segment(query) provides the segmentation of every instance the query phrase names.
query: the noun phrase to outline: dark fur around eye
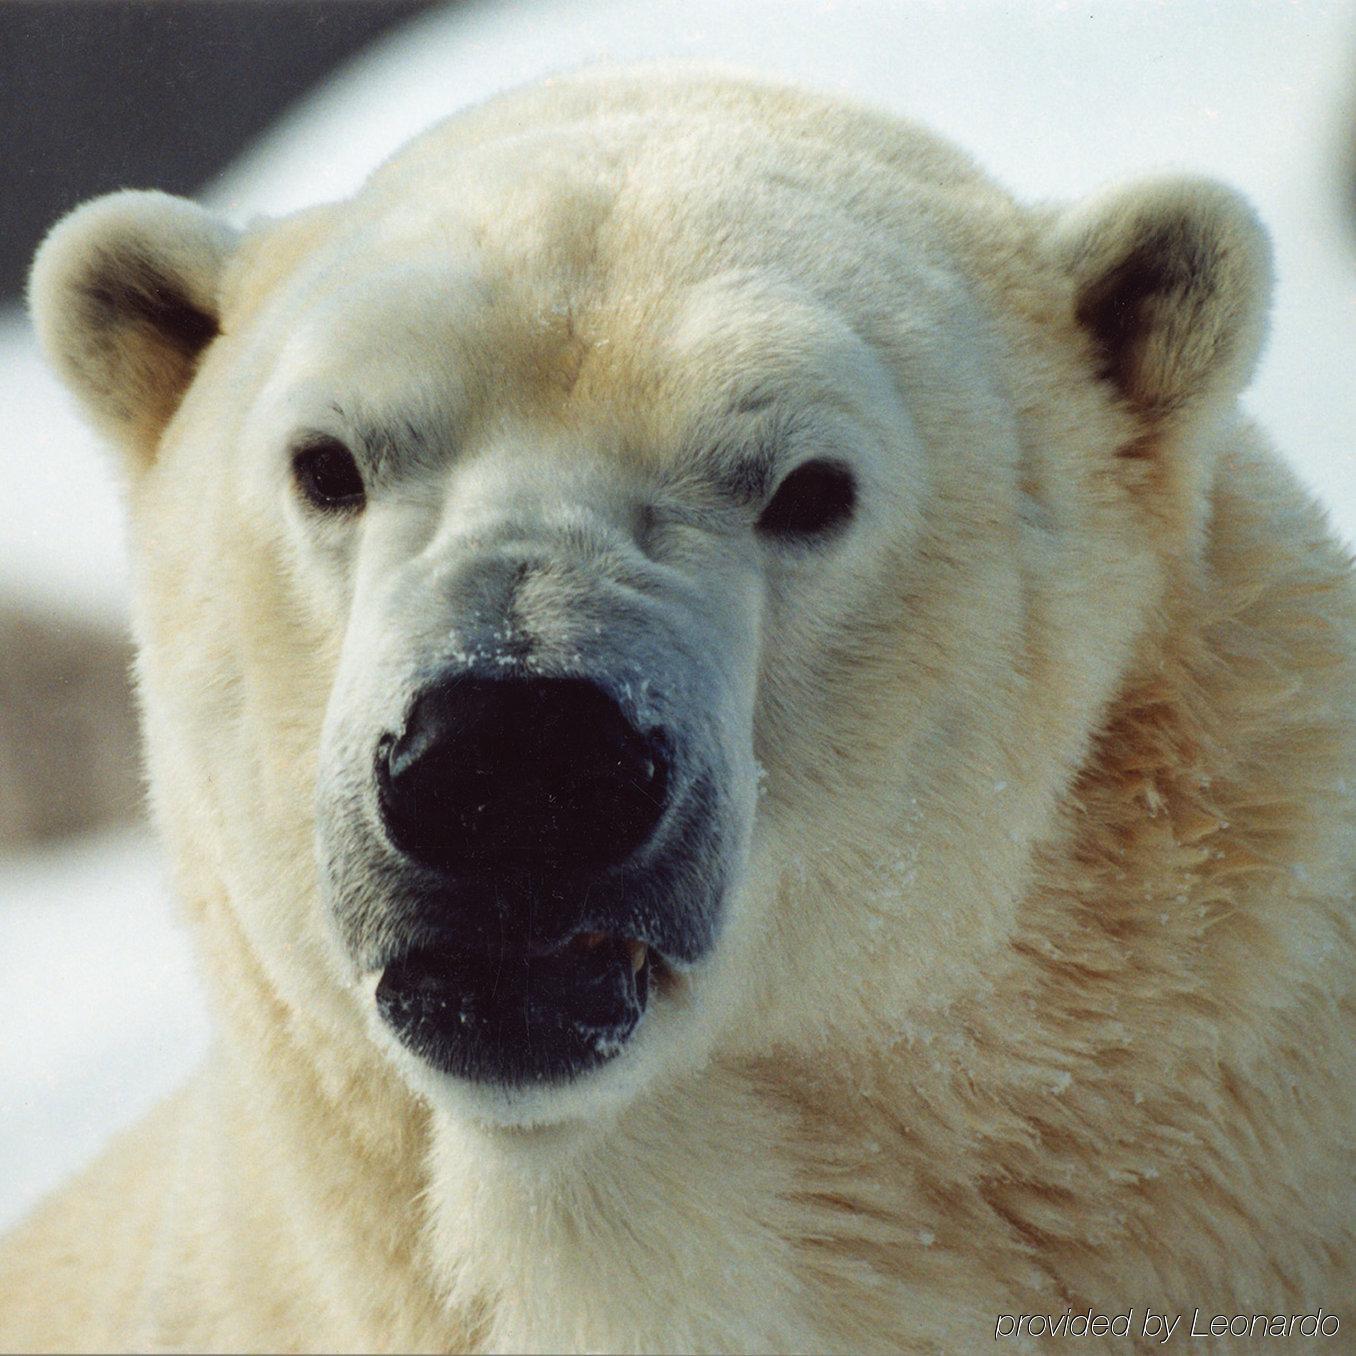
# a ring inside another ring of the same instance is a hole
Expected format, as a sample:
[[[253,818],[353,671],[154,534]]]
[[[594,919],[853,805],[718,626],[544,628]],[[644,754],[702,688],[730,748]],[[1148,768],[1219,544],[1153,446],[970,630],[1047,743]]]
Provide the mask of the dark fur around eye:
[[[321,436],[301,442],[292,452],[292,466],[294,478],[302,495],[313,508],[332,513],[358,511],[365,502],[365,486],[353,456],[343,444],[333,437]]]
[[[758,519],[757,530],[768,536],[785,540],[806,540],[823,536],[845,525],[852,515],[856,504],[857,490],[855,479],[848,468],[836,462],[813,460],[802,464],[786,476]]]

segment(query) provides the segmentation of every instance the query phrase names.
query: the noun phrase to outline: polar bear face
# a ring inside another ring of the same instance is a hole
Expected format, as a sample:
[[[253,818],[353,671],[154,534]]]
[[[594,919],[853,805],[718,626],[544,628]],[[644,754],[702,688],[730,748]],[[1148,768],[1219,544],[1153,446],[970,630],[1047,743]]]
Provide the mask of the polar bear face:
[[[321,742],[317,795],[320,868],[343,953],[375,990],[372,1010],[418,1058],[411,1071],[423,1085],[428,1066],[515,1108],[561,1103],[573,1083],[631,1085],[639,1068],[692,1056],[708,972],[748,886],[760,774],[796,736],[771,730],[766,703],[787,684],[809,685],[803,645],[785,646],[765,634],[843,626],[861,581],[890,576],[917,520],[905,488],[922,477],[917,433],[881,359],[830,309],[768,272],[722,272],[687,288],[659,287],[640,328],[606,295],[588,311],[547,277],[534,281],[531,304],[503,301],[433,260],[331,299],[290,336],[245,436],[257,448],[286,448],[283,486],[273,486],[312,587],[340,598],[343,638]],[[433,409],[419,390],[375,391],[362,373],[390,363],[397,342],[379,323],[400,288],[410,309],[437,296],[395,367],[426,387],[418,356],[429,340],[466,363],[450,371]],[[477,392],[474,355],[490,353],[497,374]],[[542,300],[570,326],[538,334]],[[513,401],[502,400],[504,368],[520,364]],[[336,362],[334,331],[361,336]]]
[[[119,195],[84,208],[56,230],[35,267],[34,307],[47,347],[97,421],[127,450],[138,571],[142,677],[157,807],[191,901],[238,929],[285,1003],[331,1033],[360,1025],[417,1089],[450,1112],[501,1126],[581,1120],[708,1062],[906,1016],[988,966],[1006,934],[1031,851],[1162,590],[1171,554],[1189,548],[1203,497],[1191,436],[1238,387],[1255,351],[1266,269],[1247,209],[1210,186],[1164,186],[1059,216],[1022,213],[955,154],[914,130],[802,96],[693,78],[659,92],[621,85],[613,117],[557,88],[491,106],[417,142],[352,202],[238,237],[194,207],[159,195]]]

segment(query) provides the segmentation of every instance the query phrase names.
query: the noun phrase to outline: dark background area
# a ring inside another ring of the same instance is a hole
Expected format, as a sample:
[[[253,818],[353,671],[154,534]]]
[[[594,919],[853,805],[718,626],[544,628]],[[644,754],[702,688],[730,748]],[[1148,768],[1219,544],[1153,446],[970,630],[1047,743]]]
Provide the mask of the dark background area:
[[[0,303],[21,296],[29,262],[43,234],[64,212],[94,194],[133,186],[191,195],[292,103],[339,64],[387,30],[432,7],[429,0],[0,0]]]

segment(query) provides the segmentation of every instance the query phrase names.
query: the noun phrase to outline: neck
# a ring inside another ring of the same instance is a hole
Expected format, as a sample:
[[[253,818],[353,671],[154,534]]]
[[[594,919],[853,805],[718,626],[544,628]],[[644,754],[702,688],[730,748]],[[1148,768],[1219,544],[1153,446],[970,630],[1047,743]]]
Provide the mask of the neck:
[[[280,1279],[288,1294],[279,1306],[290,1309],[299,1291],[316,1297],[302,1321],[315,1323],[324,1341],[354,1349],[433,1350],[466,1349],[467,1335],[438,1294],[427,1257],[423,1198],[427,1115],[400,1082],[365,1054],[365,1041],[336,1040],[334,1032],[310,1029],[305,1015],[291,1011],[273,994],[224,897],[203,921],[218,1014],[225,1031],[219,1071],[222,1095],[218,1133],[226,1140],[228,1188],[221,1193],[227,1231],[245,1209],[252,1218],[234,1242],[238,1253],[258,1251],[253,1231],[264,1226],[304,1280],[278,1266],[269,1281]]]
[[[496,1350],[608,1349],[612,1350],[793,1349],[802,1333],[788,1237],[794,1237],[789,1202],[795,1183],[783,1148],[794,1132],[789,1119],[762,1103],[753,1084],[728,1072],[708,1069],[683,1088],[649,1100],[605,1124],[512,1133],[436,1118],[431,1166],[435,1248],[445,1282],[458,1303],[479,1305],[488,1316],[487,1345]]]
[[[445,1286],[458,1304],[484,1314],[483,1341],[491,1350],[921,1350],[944,1341],[948,1322],[981,1332],[992,1320],[995,1275],[1003,1276],[1001,1296],[1021,1294],[1032,1269],[1008,1240],[994,1239],[983,1267],[936,1244],[942,1231],[918,1137],[903,1129],[885,1071],[864,1069],[839,1049],[764,1061],[717,1062],[627,1110],[609,1123],[570,1130],[508,1134],[435,1118],[430,1163],[435,1249]],[[949,1215],[966,1222],[989,1213],[955,1165],[967,1156],[954,1142],[942,1175],[960,1192]],[[953,1295],[944,1314],[937,1295]]]

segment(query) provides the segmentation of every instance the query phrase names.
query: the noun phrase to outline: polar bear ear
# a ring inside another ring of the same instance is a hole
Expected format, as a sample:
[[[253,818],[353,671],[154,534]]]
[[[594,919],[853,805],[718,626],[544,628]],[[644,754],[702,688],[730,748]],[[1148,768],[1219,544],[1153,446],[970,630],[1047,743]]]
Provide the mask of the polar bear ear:
[[[39,250],[29,280],[29,306],[45,353],[93,423],[123,448],[137,465],[149,464],[164,429],[190,384],[204,349],[218,335],[218,294],[223,267],[235,244],[235,231],[193,203],[158,192],[120,192],[85,203],[56,224]]]
[[[1128,404],[1159,427],[1187,418],[1213,399],[1234,397],[1250,379],[1262,344],[1271,286],[1270,246],[1266,235],[1249,205],[1234,191],[1209,180],[1177,179],[1133,185],[1073,207],[1058,219],[1054,243],[1074,281],[1076,319],[1093,340],[1101,376],[1115,384]]]

